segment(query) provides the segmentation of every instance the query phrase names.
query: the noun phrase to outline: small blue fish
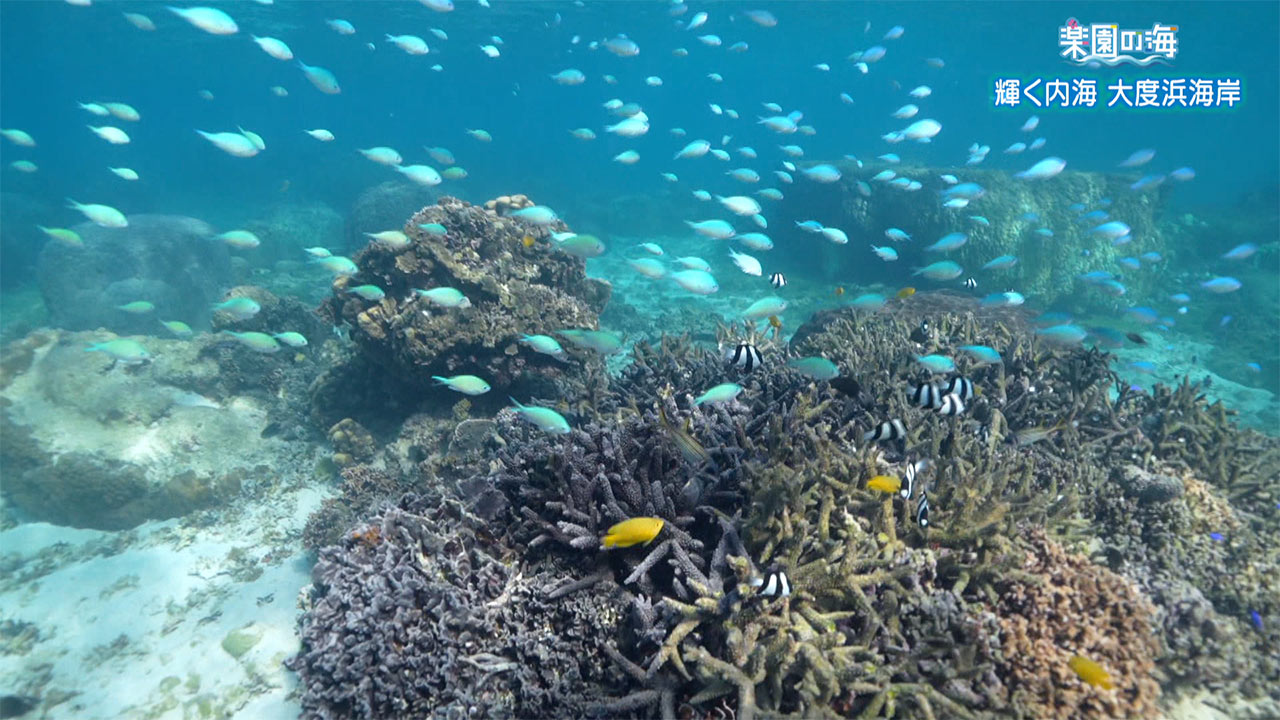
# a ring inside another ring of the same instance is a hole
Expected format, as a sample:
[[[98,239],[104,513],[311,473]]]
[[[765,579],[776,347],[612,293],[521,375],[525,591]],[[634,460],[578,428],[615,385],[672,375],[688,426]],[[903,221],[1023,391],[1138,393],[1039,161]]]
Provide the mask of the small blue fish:
[[[870,293],[859,296],[850,303],[852,307],[864,310],[877,310],[885,306],[886,300],[884,296],[876,293]]]
[[[1150,251],[1142,254],[1138,257],[1142,260],[1149,263],[1155,263],[1163,261],[1163,259],[1159,252]]]
[[[1252,256],[1257,251],[1258,247],[1255,243],[1245,243],[1237,246],[1221,256],[1223,259],[1232,260],[1243,260]]]
[[[955,371],[955,363],[951,358],[944,356],[935,354],[926,356],[915,356],[916,362],[923,368],[929,372],[934,373],[947,373]]]
[[[1088,283],[1095,284],[1114,279],[1115,275],[1107,271],[1099,270],[1095,270],[1079,275],[1078,277]]]
[[[951,261],[940,261],[914,271],[912,275],[922,275],[928,279],[937,280],[950,280],[960,276],[963,272],[963,268],[956,263]]]
[[[1201,283],[1201,287],[1213,293],[1218,294],[1233,292],[1240,289],[1243,284],[1236,278],[1222,276],[1216,277],[1208,281]]]
[[[1127,289],[1122,283],[1115,280],[1106,280],[1096,284],[1097,287],[1104,292],[1115,297],[1120,297],[1126,295]]]
[[[1250,616],[1251,620],[1255,627],[1259,630],[1263,630],[1263,622],[1261,614],[1256,610],[1250,609]]]
[[[1135,361],[1128,364],[1130,367],[1135,370],[1142,373],[1151,374],[1155,372],[1156,368],[1155,363],[1148,361]]]
[[[1044,227],[1042,227],[1035,230],[1035,233],[1043,237],[1047,237],[1051,238],[1055,236],[1051,229]]]
[[[1132,191],[1139,191],[1151,188],[1157,187],[1163,183],[1166,178],[1165,174],[1150,174],[1143,177],[1136,182],[1129,186]]]
[[[1079,218],[1083,222],[1091,222],[1095,221],[1100,222],[1106,221],[1109,217],[1108,213],[1102,210],[1094,210],[1083,215]]]
[[[1224,315],[1220,320],[1219,327],[1225,327],[1230,323],[1232,319],[1232,315]]]
[[[1246,367],[1255,372],[1261,372],[1262,369],[1260,364],[1256,362],[1249,362],[1245,364]]]
[[[968,237],[965,233],[954,232],[946,235],[933,244],[925,248],[925,252],[945,252],[953,250],[963,246],[968,242]]]
[[[1218,532],[1212,532],[1208,535],[1215,541],[1218,542],[1222,542],[1225,540],[1225,536]]]
[[[1089,329],[1089,334],[1100,346],[1116,348],[1121,347],[1125,344],[1125,334],[1115,329],[1104,327],[1093,327]]]
[[[1178,293],[1169,296],[1169,298],[1172,302],[1180,304],[1184,304],[1190,302],[1191,299],[1189,295],[1185,293]]]
[[[834,183],[840,179],[841,174],[837,168],[828,164],[822,164],[801,170],[801,173],[811,180],[821,183]]]
[[[1086,331],[1076,325],[1063,324],[1037,330],[1036,334],[1049,342],[1064,346],[1071,346],[1080,344],[1087,336]]]
[[[986,365],[1000,363],[1001,359],[999,352],[990,347],[981,345],[965,345],[957,348],[971,357],[978,365]]]
[[[1126,309],[1125,314],[1135,320],[1144,324],[1151,324],[1157,322],[1159,319],[1158,313],[1152,308],[1143,306],[1139,306]]]
[[[1079,213],[1084,211],[1086,207],[1083,203],[1074,203],[1070,205],[1069,204],[1068,209],[1073,211]]]
[[[1041,327],[1045,327],[1070,323],[1073,318],[1069,313],[1053,311],[1043,313],[1033,320],[1034,324]]]
[[[989,220],[983,216],[974,215],[969,218],[974,222],[983,226],[990,226]]]
[[[831,380],[839,376],[838,365],[822,357],[793,358],[787,362],[787,366],[814,380]]]
[[[1018,260],[1016,256],[1010,255],[1001,255],[982,266],[983,270],[1004,269],[1011,268],[1017,264]]]
[[[1039,221],[1040,217],[1038,213],[1034,212],[1023,212],[1019,217],[1020,220],[1030,222],[1035,222]]]
[[[1137,270],[1141,268],[1141,263],[1137,258],[1131,257],[1124,257],[1117,260],[1117,263],[1126,268],[1132,270]]]
[[[1131,234],[1131,228],[1126,223],[1119,221],[1109,221],[1093,228],[1092,232],[1112,241]]]
[[[799,227],[799,228],[808,232],[815,233],[821,232],[824,226],[820,222],[812,220],[807,220],[794,223]]]

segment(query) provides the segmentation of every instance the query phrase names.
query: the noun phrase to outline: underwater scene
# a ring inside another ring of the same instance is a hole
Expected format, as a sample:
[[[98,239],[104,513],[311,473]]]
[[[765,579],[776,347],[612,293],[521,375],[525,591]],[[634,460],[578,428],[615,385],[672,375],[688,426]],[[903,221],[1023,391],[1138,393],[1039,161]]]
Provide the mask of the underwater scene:
[[[464,718],[1207,720],[1280,718],[1280,34],[1278,2],[925,2],[638,0],[125,1],[0,1],[0,718],[98,720]]]

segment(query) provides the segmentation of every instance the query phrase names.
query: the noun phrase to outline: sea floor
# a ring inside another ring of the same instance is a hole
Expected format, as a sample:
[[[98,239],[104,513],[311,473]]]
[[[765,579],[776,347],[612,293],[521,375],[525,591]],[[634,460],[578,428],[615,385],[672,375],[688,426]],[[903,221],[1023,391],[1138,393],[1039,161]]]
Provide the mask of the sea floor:
[[[296,682],[282,661],[297,650],[298,593],[310,580],[310,559],[303,553],[300,538],[304,522],[330,492],[318,482],[315,486],[265,487],[215,511],[202,511],[179,521],[149,522],[125,532],[80,530],[41,523],[25,523],[0,532],[3,572],[0,578],[1,621],[29,639],[15,646],[12,630],[0,655],[0,681],[8,694],[43,696],[48,718],[98,719],[215,717],[296,718],[300,708],[289,696]],[[49,698],[63,699],[50,709]]]

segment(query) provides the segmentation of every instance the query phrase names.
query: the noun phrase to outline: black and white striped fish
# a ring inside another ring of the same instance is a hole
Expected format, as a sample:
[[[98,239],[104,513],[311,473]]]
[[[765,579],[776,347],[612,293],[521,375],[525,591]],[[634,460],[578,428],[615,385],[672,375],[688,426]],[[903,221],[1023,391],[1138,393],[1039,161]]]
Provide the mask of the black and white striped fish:
[[[930,508],[926,489],[922,487],[921,494],[916,506],[914,518],[918,526],[922,528],[927,528],[929,524],[929,512]]]
[[[931,383],[918,383],[909,396],[910,401],[915,407],[935,409],[939,404],[943,395],[938,386]]]
[[[938,408],[938,414],[946,416],[956,416],[962,414],[965,410],[965,405],[959,394],[948,394],[942,398],[942,402]]]
[[[774,596],[787,597],[791,595],[791,587],[785,572],[780,570],[768,573],[767,582],[765,578],[756,578],[752,580],[752,586],[759,587],[763,585],[763,589],[759,593],[761,596],[770,597]]]
[[[909,463],[903,472],[902,485],[899,491],[900,497],[907,501],[913,496],[917,474],[928,467],[928,460],[923,459],[913,463]]]
[[[754,345],[743,343],[727,349],[724,356],[726,364],[748,373],[762,365],[762,355]]]
[[[972,381],[962,376],[957,376],[950,379],[942,390],[941,395],[958,395],[960,399],[966,401],[971,400],[974,396],[974,389]]]
[[[926,343],[929,339],[929,331],[930,327],[927,319],[921,321],[919,325],[910,333],[909,338],[913,341],[919,343]]]
[[[769,279],[772,286],[776,288],[780,288],[786,285],[787,281],[783,273],[779,272],[775,272],[770,275]]]
[[[968,289],[976,289],[977,285],[977,280],[973,277],[969,277],[963,282],[963,286]]]
[[[906,437],[907,432],[903,423],[899,418],[893,420],[884,422],[874,429],[864,434],[864,441],[888,441],[901,439]]]

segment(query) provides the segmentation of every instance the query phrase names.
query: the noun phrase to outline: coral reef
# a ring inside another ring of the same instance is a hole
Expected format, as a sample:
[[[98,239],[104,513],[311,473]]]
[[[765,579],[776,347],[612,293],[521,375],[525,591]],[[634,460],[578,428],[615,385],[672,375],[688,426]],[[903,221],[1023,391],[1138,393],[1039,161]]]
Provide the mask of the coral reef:
[[[1247,606],[1271,629],[1277,611],[1264,589],[1275,582],[1275,531],[1267,526],[1278,444],[1232,427],[1226,414],[1197,402],[1190,386],[1143,395],[1124,388],[1103,351],[1046,346],[1020,310],[983,308],[963,296],[929,293],[894,302],[893,313],[821,312],[796,331],[788,347],[745,328],[721,328],[721,346],[753,341],[765,356],[763,366],[745,375],[686,338],[665,338],[655,347],[641,342],[607,388],[562,404],[573,429],[567,436],[548,437],[504,410],[476,435],[500,439],[469,446],[471,462],[419,462],[412,486],[443,492],[448,510],[484,523],[484,544],[524,572],[551,571],[527,619],[573,636],[583,629],[556,609],[607,599],[616,616],[577,646],[586,657],[608,657],[609,675],[554,701],[595,716],[1095,717],[1152,717],[1163,691],[1176,698],[1179,677],[1210,671],[1218,688],[1248,699],[1277,687],[1274,662],[1255,658],[1242,674],[1225,671],[1236,651],[1263,653],[1268,633],[1251,631]],[[316,716],[409,710],[428,696],[443,704],[484,689],[468,680],[415,693],[406,705],[389,705],[403,687],[379,678],[355,707],[351,689],[359,654],[342,651],[326,659],[321,647],[368,647],[367,619],[351,627],[334,608],[316,606],[307,619],[308,648],[297,659]],[[962,343],[999,347],[1004,362],[979,368],[960,357],[961,372],[979,388],[965,415],[953,418],[911,405],[906,391],[926,377],[912,355],[955,352]],[[387,510],[375,536],[365,532],[323,552],[323,576],[346,567],[343,587],[382,588],[378,608],[395,606],[405,560],[370,561],[368,544],[385,541]],[[665,523],[650,545],[601,551],[601,538],[609,526],[632,517],[657,517]],[[1196,561],[1180,586],[1168,574],[1141,576],[1142,553],[1159,552],[1161,538],[1189,549],[1170,559]],[[792,355],[820,355],[837,363],[843,377],[830,383],[804,379],[783,362]],[[1103,665],[1117,685],[1113,691],[1085,685],[1067,662],[1077,653]],[[900,476],[922,459],[909,500],[867,488],[873,475]],[[695,405],[692,398],[728,379],[745,388],[733,403]],[[902,419],[907,436],[888,442],[865,441],[864,434],[890,419]],[[1232,539],[1225,546],[1186,537],[1206,521]],[[1244,575],[1236,587],[1207,573],[1212,559]],[[373,644],[418,625],[412,618],[377,631]],[[765,578],[788,577],[789,595],[766,594]],[[930,510],[927,528],[916,517],[925,490]],[[1206,473],[1208,482],[1187,482],[1187,472]],[[451,562],[425,552],[421,563]],[[394,645],[395,663],[410,662]]]
[[[1062,547],[1037,530],[1028,536],[1031,547],[1021,570],[1028,575],[1012,581],[1002,593],[997,611],[1001,618],[1006,682],[1014,699],[1035,718],[1157,717],[1160,687],[1151,674],[1160,650],[1158,638],[1152,633],[1154,608],[1130,583],[1111,572],[1092,564],[1086,557],[1065,552]],[[1117,687],[1112,691],[1091,686],[1075,676],[1068,663],[1073,655],[1080,655],[1103,665]]]
[[[210,315],[209,307],[233,278],[227,245],[212,237],[215,231],[205,222],[184,216],[130,215],[128,228],[105,228],[86,222],[73,227],[84,242],[81,248],[55,242],[47,243],[41,253],[36,273],[52,325],[78,331],[103,327],[125,334],[148,334],[162,331],[159,320],[181,320],[196,328],[205,325]],[[154,303],[155,311],[133,315],[116,307],[139,300]]]
[[[340,367],[331,370],[325,384],[369,373],[366,362],[390,389],[386,393],[452,404],[457,395],[431,381],[433,375],[477,374],[491,384],[491,393],[470,399],[473,404],[494,409],[509,395],[577,398],[592,380],[602,386],[600,361],[566,364],[517,345],[522,334],[547,334],[566,328],[594,328],[610,293],[607,283],[586,278],[583,260],[552,250],[548,233],[565,226],[534,227],[449,197],[416,213],[403,227],[412,244],[399,249],[373,243],[355,255],[360,274],[334,282],[334,295],[321,308],[336,323],[345,323],[361,353],[349,372]],[[451,287],[465,294],[470,306],[449,308],[433,306],[412,290]],[[385,298],[374,302],[346,292],[347,288],[371,283],[385,291]],[[419,226],[435,222],[447,228],[445,236],[435,236]],[[365,422],[358,404],[345,414]]]
[[[617,601],[604,586],[567,600],[548,600],[544,591],[561,572],[556,568],[512,564],[509,549],[494,543],[481,522],[455,502],[408,496],[370,521],[370,526],[323,551],[314,571],[316,586],[304,600],[311,606],[302,629],[303,648],[289,663],[303,681],[303,718],[466,717],[580,717],[588,698],[599,696],[608,683],[601,640],[621,619]]]
[[[924,186],[919,192],[905,192],[871,179],[886,166],[870,164],[861,168],[845,162],[840,182],[829,184],[807,183],[790,192],[776,222],[786,228],[796,221],[811,219],[843,229],[850,237],[868,238],[880,245],[886,228],[899,227],[913,236],[913,243],[899,248],[903,261],[890,266],[847,261],[851,254],[802,234],[796,239],[815,251],[794,257],[821,257],[821,261],[806,269],[843,282],[881,283],[898,286],[930,282],[909,276],[911,266],[932,263],[911,246],[922,247],[952,232],[964,232],[969,238],[966,245],[946,255],[975,276],[984,263],[1006,253],[1018,256],[1018,266],[999,272],[999,286],[1013,288],[1049,307],[1060,306],[1075,311],[1115,309],[1116,299],[1087,289],[1076,276],[1093,269],[1113,269],[1117,258],[1150,250],[1164,250],[1156,221],[1168,189],[1142,193],[1130,192],[1127,187],[1136,177],[1066,171],[1047,183],[1021,181],[1003,170],[965,169],[964,178],[985,188],[985,193],[959,212],[941,207],[937,194],[948,187],[939,177],[940,169],[901,165],[887,166],[902,177],[917,178]],[[1078,202],[1095,209],[1104,196],[1113,199],[1106,211],[1130,225],[1135,242],[1117,248],[1090,230],[1067,205]],[[1155,289],[1156,273],[1144,273],[1125,278],[1132,294],[1141,295]],[[872,194],[864,196],[854,185],[867,182]],[[1043,226],[1054,231],[1050,239],[1034,232]],[[982,226],[968,218],[980,214],[990,222]],[[1024,219],[1025,213],[1036,213],[1036,219]]]

